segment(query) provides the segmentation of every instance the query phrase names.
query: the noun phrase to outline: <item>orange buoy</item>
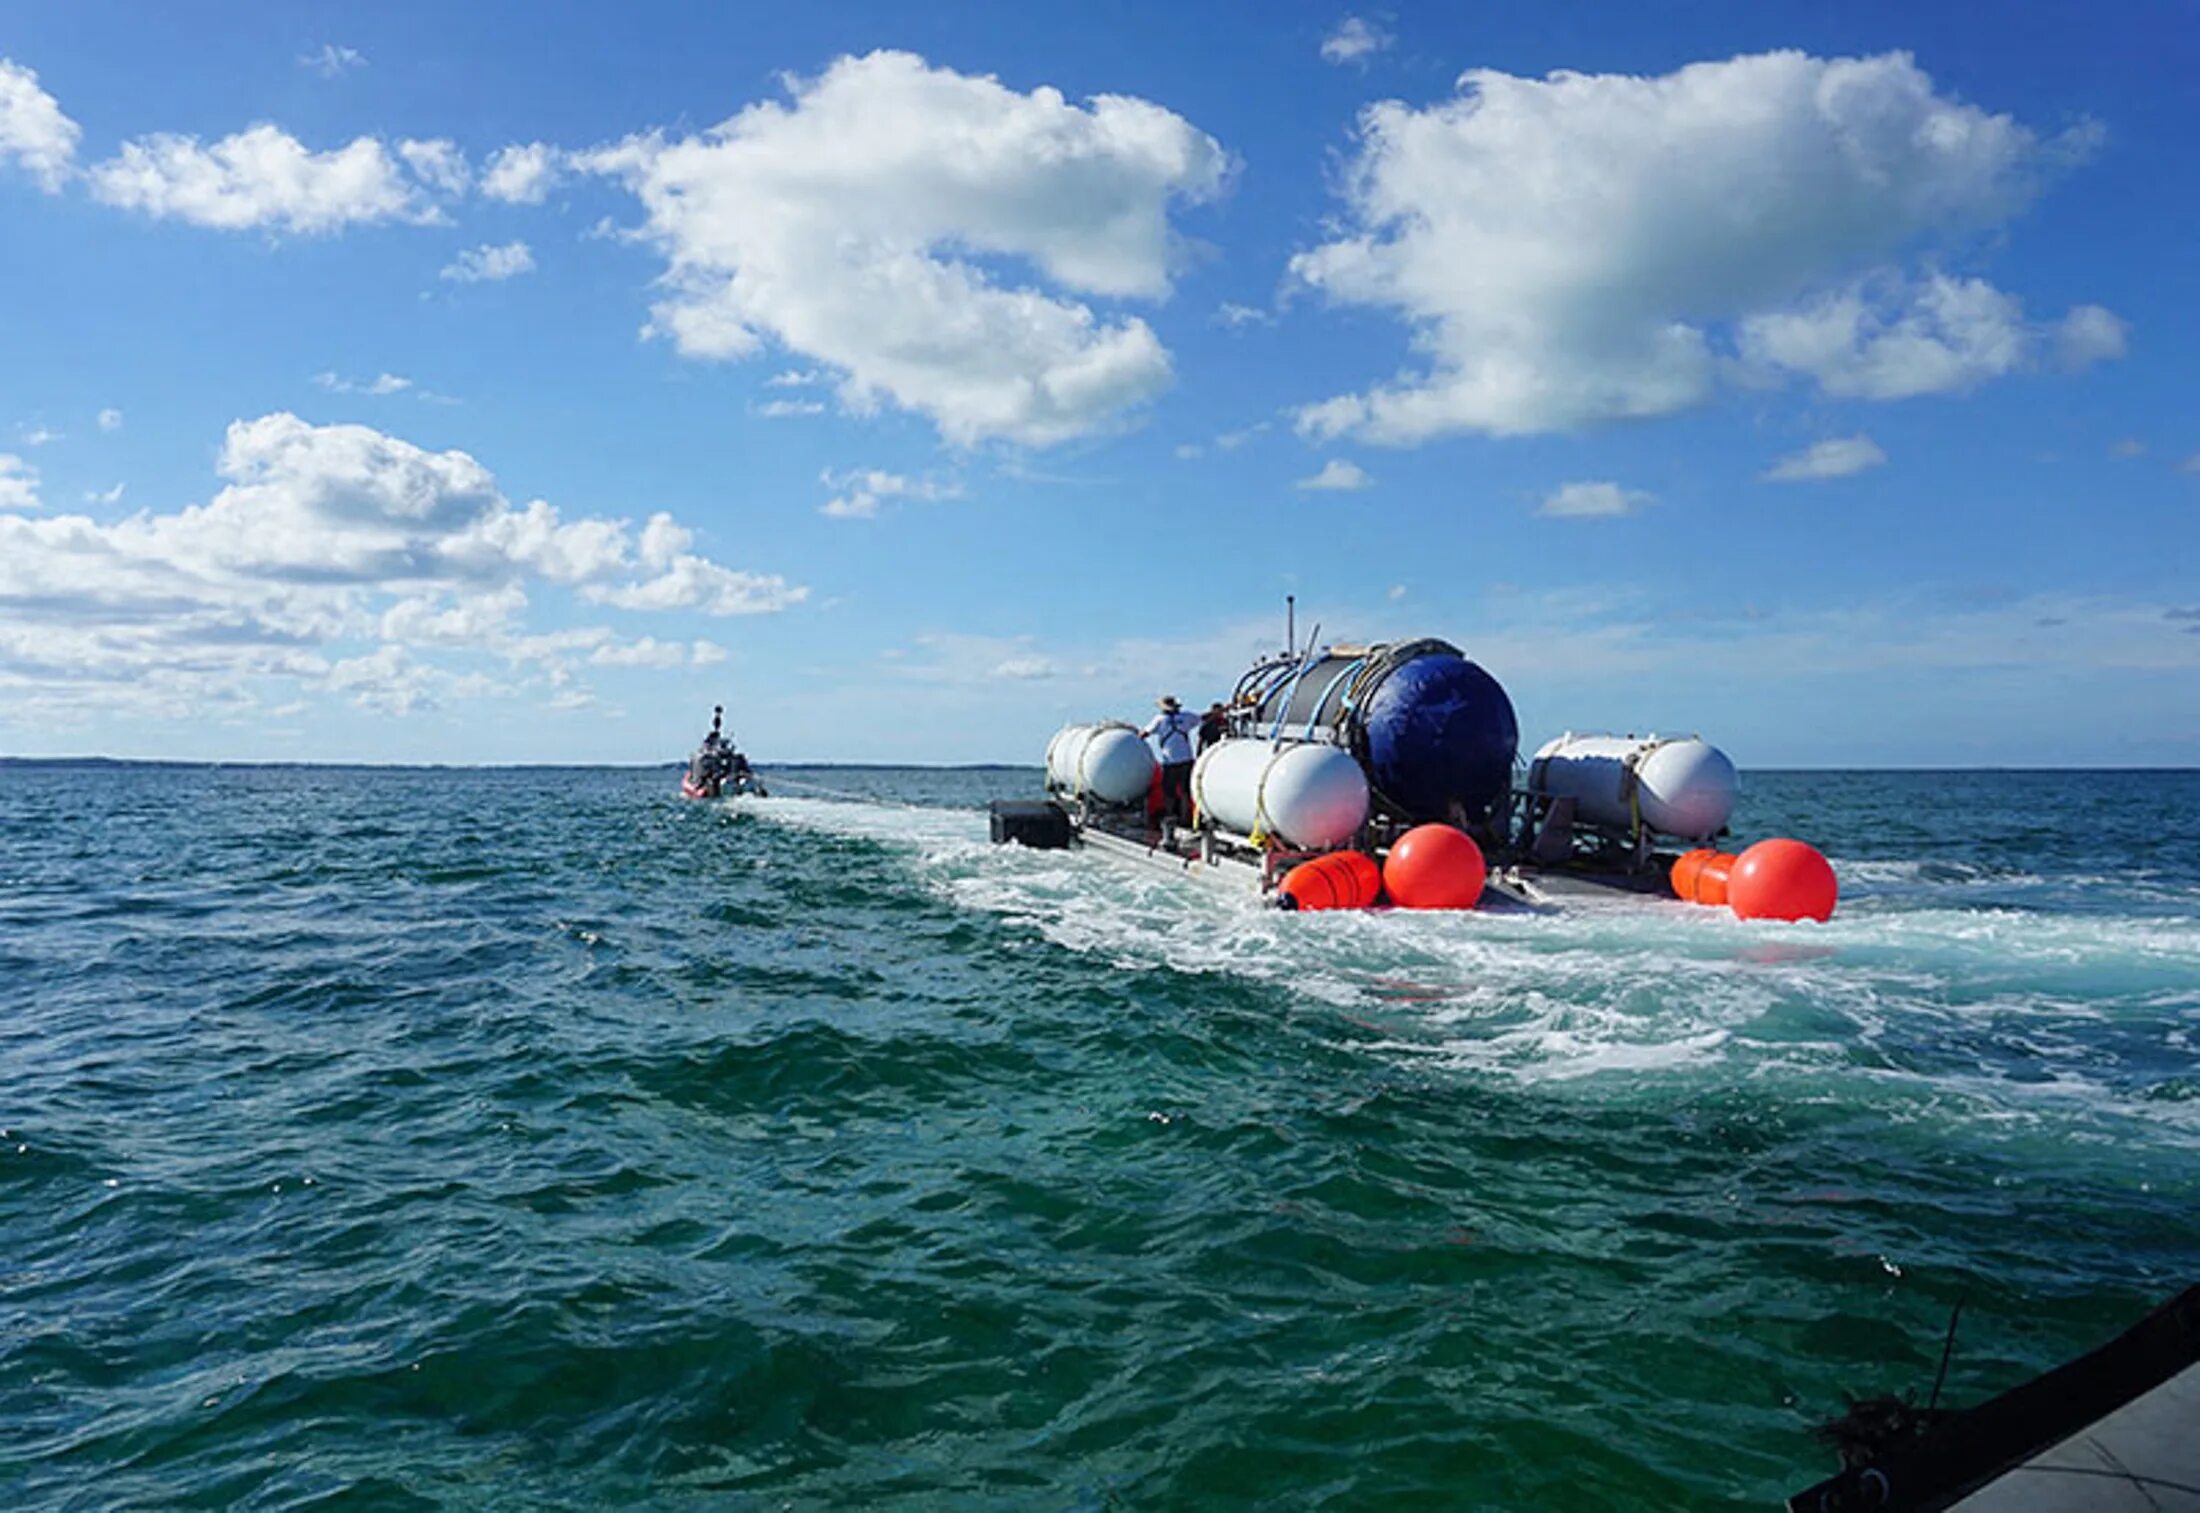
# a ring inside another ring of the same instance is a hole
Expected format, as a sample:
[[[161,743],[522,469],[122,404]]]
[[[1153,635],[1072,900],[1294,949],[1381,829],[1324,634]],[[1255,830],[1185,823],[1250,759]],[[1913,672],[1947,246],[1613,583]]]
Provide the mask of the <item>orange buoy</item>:
[[[1727,904],[1730,872],[1736,861],[1733,855],[1706,848],[1698,848],[1685,854],[1674,864],[1671,874],[1671,885],[1676,896],[1683,901],[1711,906]]]
[[[1760,841],[1746,849],[1734,864],[1725,891],[1735,913],[1743,919],[1804,920],[1826,921],[1833,913],[1838,897],[1838,881],[1830,864],[1819,850],[1796,839],[1779,838]]]
[[[1296,866],[1279,885],[1279,902],[1283,908],[1306,911],[1367,908],[1376,903],[1382,892],[1382,876],[1373,859],[1362,852],[1348,850],[1328,853]]]
[[[1482,894],[1488,870],[1480,848],[1471,836],[1449,824],[1432,823],[1415,827],[1394,843],[1383,866],[1382,881],[1392,901],[1401,907],[1417,909],[1465,909],[1474,907]]]

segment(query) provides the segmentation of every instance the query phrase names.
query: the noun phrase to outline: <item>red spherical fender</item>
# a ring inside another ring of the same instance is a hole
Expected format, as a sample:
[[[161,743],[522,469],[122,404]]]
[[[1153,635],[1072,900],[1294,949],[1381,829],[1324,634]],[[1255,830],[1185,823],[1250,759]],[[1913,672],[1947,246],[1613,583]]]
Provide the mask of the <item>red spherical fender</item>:
[[[1826,857],[1814,847],[1794,839],[1780,838],[1761,841],[1747,848],[1734,864],[1726,887],[1727,899],[1737,916],[1746,919],[1825,921],[1833,915],[1838,895],[1838,880]]]
[[[1454,826],[1432,822],[1410,830],[1392,845],[1382,870],[1383,885],[1395,905],[1415,909],[1467,909],[1476,906],[1488,877],[1485,859],[1474,838]]]
[[[1284,908],[1306,911],[1368,908],[1377,902],[1382,892],[1382,876],[1372,858],[1358,851],[1336,851],[1295,866],[1279,886],[1279,902]]]

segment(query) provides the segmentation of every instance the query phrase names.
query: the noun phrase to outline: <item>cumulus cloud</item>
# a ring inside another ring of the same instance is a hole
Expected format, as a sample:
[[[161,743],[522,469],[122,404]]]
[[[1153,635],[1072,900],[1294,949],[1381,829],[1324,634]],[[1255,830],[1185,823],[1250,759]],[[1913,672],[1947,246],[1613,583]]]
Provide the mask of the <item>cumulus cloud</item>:
[[[1981,280],[1934,274],[1915,287],[1896,288],[1882,279],[1878,293],[1863,284],[1831,294],[1793,311],[1751,317],[1742,324],[1738,342],[1745,360],[1811,376],[1828,395],[1879,400],[1963,392],[2032,364],[2043,334],[2026,321],[2019,301]]]
[[[818,511],[829,518],[867,519],[876,517],[883,501],[903,498],[930,501],[961,497],[962,487],[953,481],[918,479],[878,469],[858,469],[841,472],[828,469],[821,474],[821,482],[835,494]]]
[[[592,601],[632,610],[692,609],[718,616],[767,614],[783,610],[807,598],[808,589],[788,586],[782,578],[731,570],[697,556],[681,555],[668,564],[658,576],[634,584],[589,584],[581,592]]]
[[[2083,305],[2072,309],[2054,329],[2053,338],[2058,359],[2064,367],[2075,370],[2100,362],[2120,359],[2127,353],[2128,323],[2099,305]]]
[[[825,413],[826,406],[822,401],[791,399],[772,399],[754,407],[754,413],[766,418],[788,418],[814,416]]]
[[[274,124],[260,123],[207,145],[194,136],[160,133],[126,142],[115,157],[88,169],[93,196],[111,205],[224,230],[264,228],[301,234],[328,234],[350,225],[390,221],[430,224],[444,217],[422,188],[446,190],[457,151],[445,142],[404,142],[394,154],[379,138],[361,137],[340,148],[317,153]]]
[[[0,510],[37,510],[40,506],[38,470],[18,455],[0,452]]]
[[[1225,302],[1216,309],[1215,322],[1229,329],[1238,329],[1251,325],[1273,325],[1275,318],[1271,312],[1255,307],[1232,302]]]
[[[437,191],[454,196],[464,193],[471,181],[471,169],[463,153],[449,140],[408,140],[399,142],[398,153],[416,178]]]
[[[1069,295],[1156,300],[1170,291],[1172,260],[1170,205],[1219,193],[1229,164],[1221,146],[1174,113],[1141,99],[1104,94],[1079,107],[1048,87],[1024,93],[895,51],[839,59],[817,78],[789,80],[790,100],[756,104],[697,137],[645,136],[575,158],[578,167],[619,177],[646,208],[644,233],[668,258],[667,295],[653,309],[651,328],[693,357],[746,359],[771,344],[837,371],[842,404],[858,412],[888,403],[925,415],[959,445],[994,439],[1041,446],[1093,431],[1155,395],[1170,379],[1170,357],[1142,319],[1105,316],[1079,300],[1008,279],[995,260],[1015,260]]]
[[[444,280],[465,283],[505,280],[533,270],[535,265],[531,250],[524,241],[515,241],[500,245],[483,245],[461,251],[453,261],[441,270],[439,276]]]
[[[1393,39],[1388,33],[1359,16],[1348,14],[1321,44],[1320,55],[1326,61],[1337,64],[1362,63],[1374,54],[1388,47]]]
[[[516,669],[542,689],[571,694],[578,666],[668,666],[674,642],[628,641],[600,624],[529,632],[523,620],[537,592],[641,610],[691,608],[717,614],[755,613],[799,602],[807,591],[772,576],[740,572],[692,553],[692,533],[660,513],[637,532],[616,518],[567,518],[544,500],[512,504],[483,465],[462,451],[431,452],[363,425],[318,426],[281,412],[230,426],[217,465],[224,485],[207,503],[102,525],[85,516],[0,516],[0,688],[48,702],[133,702],[157,692],[195,710],[245,701],[267,680],[328,690],[396,714],[420,708],[489,676],[482,664]]]
[[[1850,476],[1881,465],[1886,461],[1886,453],[1867,435],[1860,434],[1851,437],[1825,440],[1780,460],[1761,476],[1767,481],[1784,482],[1821,480]]]
[[[109,407],[98,411],[97,424],[102,432],[112,432],[120,429],[124,419],[122,411],[117,408]]]
[[[538,141],[528,144],[507,146],[491,156],[480,178],[480,191],[490,198],[509,203],[530,205],[541,204],[556,186],[562,172],[565,155],[547,144]]]
[[[1393,311],[1408,324],[1423,367],[1394,382],[1305,407],[1302,430],[1404,445],[1463,430],[1514,435],[1679,411],[1708,397],[1734,342],[1761,371],[1805,373],[1833,393],[1880,398],[1964,388],[2030,361],[2042,338],[2011,298],[1979,280],[1903,272],[1902,258],[2000,225],[2029,205],[2051,174],[2084,154],[2089,133],[2045,140],[2015,121],[1943,95],[1906,54],[1827,60],[1786,51],[1691,65],[1659,78],[1561,73],[1536,81],[1485,69],[1465,74],[1456,97],[1421,110],[1393,100],[1366,109],[1343,183],[1347,220],[1340,236],[1291,260],[1293,280],[1340,303]],[[2111,315],[2088,305],[2065,319],[2076,348],[2108,356]]]
[[[1546,516],[1570,518],[1609,518],[1633,514],[1655,502],[1655,496],[1643,491],[1626,489],[1607,480],[1566,483],[1545,498],[1536,512]]]
[[[80,127],[61,110],[56,100],[41,87],[35,71],[0,57],[0,164],[11,162],[24,169],[48,193],[58,192],[72,171],[75,152],[81,136]]]
[[[1358,491],[1371,487],[1373,481],[1365,471],[1356,464],[1342,459],[1330,459],[1316,475],[1297,480],[1293,487],[1303,491]]]

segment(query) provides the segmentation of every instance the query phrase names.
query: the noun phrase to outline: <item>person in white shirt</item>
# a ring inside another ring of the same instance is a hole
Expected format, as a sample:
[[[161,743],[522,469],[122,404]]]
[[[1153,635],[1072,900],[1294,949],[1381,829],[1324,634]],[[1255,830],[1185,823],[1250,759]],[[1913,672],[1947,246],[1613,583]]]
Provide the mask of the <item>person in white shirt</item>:
[[[1161,765],[1163,814],[1185,823],[1191,821],[1190,778],[1194,760],[1193,737],[1199,726],[1198,717],[1185,713],[1175,696],[1164,696],[1158,700],[1159,714],[1141,731],[1141,735],[1154,743]]]

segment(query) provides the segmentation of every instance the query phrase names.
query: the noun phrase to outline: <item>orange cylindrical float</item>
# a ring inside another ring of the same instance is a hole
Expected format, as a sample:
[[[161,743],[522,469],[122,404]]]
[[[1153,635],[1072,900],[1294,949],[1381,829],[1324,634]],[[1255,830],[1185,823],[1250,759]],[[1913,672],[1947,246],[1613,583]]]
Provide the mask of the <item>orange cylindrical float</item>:
[[[1682,901],[1716,907],[1727,905],[1730,876],[1737,859],[1734,855],[1707,848],[1698,848],[1685,854],[1674,863],[1670,878],[1673,891]]]
[[[1412,828],[1392,845],[1383,868],[1382,881],[1394,905],[1411,909],[1468,909],[1477,905],[1487,878],[1486,860],[1474,839],[1463,830],[1449,824],[1431,823]]]
[[[1374,860],[1362,852],[1346,850],[1328,853],[1298,865],[1287,874],[1278,888],[1280,905],[1286,909],[1306,911],[1367,908],[1375,904],[1382,894],[1382,876]]]

